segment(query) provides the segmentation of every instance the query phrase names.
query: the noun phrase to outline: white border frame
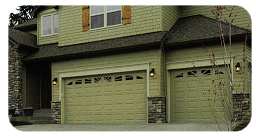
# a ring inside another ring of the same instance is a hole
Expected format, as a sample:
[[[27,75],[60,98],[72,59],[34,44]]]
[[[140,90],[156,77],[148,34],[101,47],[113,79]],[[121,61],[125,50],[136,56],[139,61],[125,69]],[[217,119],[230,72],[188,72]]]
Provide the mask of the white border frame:
[[[166,97],[167,103],[166,107],[167,123],[171,123],[170,110],[171,106],[170,99],[171,92],[170,87],[171,82],[170,79],[171,74],[171,70],[175,70],[187,68],[199,67],[203,67],[212,66],[210,57],[205,59],[190,60],[186,61],[179,61],[166,63],[166,67],[167,85],[167,95]],[[230,64],[232,80],[233,82],[233,65],[234,59],[232,56],[231,61],[230,60],[230,58],[216,57],[216,65],[218,65]],[[224,59],[225,61],[227,63],[224,63]],[[231,62],[231,64],[229,63],[230,62]]]
[[[105,68],[92,69],[84,71],[80,70],[81,71],[77,71],[63,72],[58,75],[59,87],[59,100],[61,103],[61,124],[64,124],[64,80],[62,79],[70,77],[83,76],[101,74],[111,73],[124,72],[137,71],[141,70],[145,70],[146,72],[146,93],[145,98],[146,116],[146,124],[148,124],[148,106],[149,88],[149,74],[150,68],[149,63],[144,63],[142,64],[128,65],[111,67]]]

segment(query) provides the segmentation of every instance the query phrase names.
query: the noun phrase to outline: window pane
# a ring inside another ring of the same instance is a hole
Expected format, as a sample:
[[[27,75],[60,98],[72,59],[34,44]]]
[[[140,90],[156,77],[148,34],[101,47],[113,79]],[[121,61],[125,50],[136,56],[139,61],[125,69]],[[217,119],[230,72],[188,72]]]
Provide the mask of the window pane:
[[[121,10],[121,6],[106,6],[107,10],[107,12],[110,11],[116,11]]]
[[[103,27],[104,25],[104,15],[103,14],[101,15],[91,16],[91,27],[92,29],[95,28]]]
[[[43,19],[42,23],[43,21],[42,25],[43,31],[43,35],[47,35],[51,34],[51,23],[52,25],[51,20],[51,16],[47,16],[43,17],[42,21]]]
[[[54,33],[58,33],[59,24],[58,26],[59,23],[58,20],[58,15],[54,15],[53,18],[53,31]]]
[[[104,11],[104,6],[92,6],[90,7],[91,9],[91,15],[100,14],[102,14]]]
[[[107,14],[107,25],[114,25],[122,23],[121,22],[121,11],[116,11],[118,12],[112,12]]]

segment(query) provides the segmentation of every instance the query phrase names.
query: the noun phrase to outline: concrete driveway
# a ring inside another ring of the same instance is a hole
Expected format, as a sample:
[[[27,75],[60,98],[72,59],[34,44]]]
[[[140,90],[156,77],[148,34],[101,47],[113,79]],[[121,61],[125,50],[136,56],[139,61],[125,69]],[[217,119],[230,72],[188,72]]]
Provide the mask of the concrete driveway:
[[[100,125],[78,124],[75,125],[71,124],[63,124],[65,125],[57,124],[37,124],[33,125],[28,125],[16,126],[17,129],[23,131],[227,131],[227,127],[225,125],[207,124],[157,124],[137,125]]]

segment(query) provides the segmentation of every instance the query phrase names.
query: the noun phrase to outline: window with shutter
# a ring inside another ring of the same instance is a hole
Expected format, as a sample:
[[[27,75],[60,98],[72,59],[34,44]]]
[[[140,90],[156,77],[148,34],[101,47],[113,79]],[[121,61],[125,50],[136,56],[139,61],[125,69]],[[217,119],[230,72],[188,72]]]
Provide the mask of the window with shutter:
[[[112,26],[114,25],[127,24],[131,23],[131,6],[93,6],[87,7],[89,6],[84,6],[83,9],[83,14],[82,18],[83,22],[83,31],[86,31],[90,29],[94,29]]]
[[[121,6],[91,6],[90,11],[90,16],[91,22],[90,20],[91,25],[91,29],[94,29],[104,27],[116,25],[121,24]]]

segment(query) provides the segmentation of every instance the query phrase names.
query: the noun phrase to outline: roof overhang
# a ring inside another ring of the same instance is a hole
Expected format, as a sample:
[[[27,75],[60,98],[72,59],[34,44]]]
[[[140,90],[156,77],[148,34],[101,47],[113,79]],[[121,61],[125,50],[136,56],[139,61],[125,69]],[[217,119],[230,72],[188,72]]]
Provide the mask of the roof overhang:
[[[111,39],[92,42],[72,45],[64,46],[58,46],[58,44],[51,44],[47,45],[39,46],[39,50],[26,58],[25,57],[25,61],[57,61],[71,59],[80,58],[91,57],[110,54],[121,53],[125,53],[133,51],[137,51],[150,49],[159,48],[163,37],[166,33],[167,32],[153,32],[155,33],[150,33],[138,35],[123,37]]]
[[[30,31],[37,30],[37,19],[36,18],[31,20],[30,20],[23,23],[15,26],[14,29],[22,31]]]
[[[180,18],[170,30],[166,38],[166,46],[169,47],[182,46],[197,43],[207,42],[218,43],[220,42],[220,38],[221,34],[220,30],[222,30],[223,36],[225,40],[229,39],[231,37],[232,40],[240,41],[244,41],[246,36],[249,41],[251,37],[251,33],[250,30],[238,27],[234,25],[230,24],[207,17],[200,15],[195,15],[197,16],[192,16],[188,17]]]
[[[36,50],[38,49],[36,43],[36,36],[29,33],[24,32],[17,30],[13,29],[9,29],[9,35],[8,33],[9,41],[12,41],[10,42],[14,43],[20,47],[25,49],[32,50]]]

